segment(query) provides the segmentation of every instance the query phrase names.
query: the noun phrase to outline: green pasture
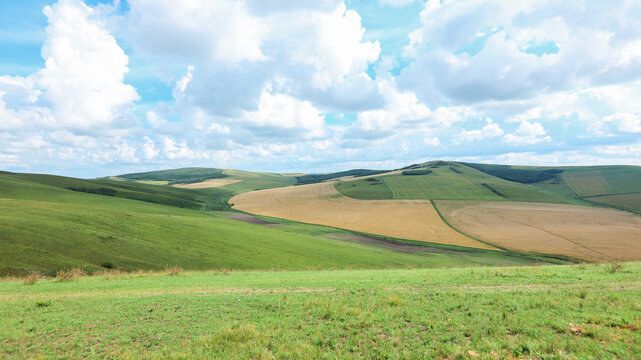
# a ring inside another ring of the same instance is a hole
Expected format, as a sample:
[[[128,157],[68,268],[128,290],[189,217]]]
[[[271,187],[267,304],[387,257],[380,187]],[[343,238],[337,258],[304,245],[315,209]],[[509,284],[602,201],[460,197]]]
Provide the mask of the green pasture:
[[[207,271],[169,274],[137,274],[88,277],[70,281],[40,280],[31,286],[19,281],[0,281],[0,355],[5,359],[39,358],[210,359],[477,359],[635,359],[641,352],[641,263],[493,268],[408,269],[396,270],[347,270],[248,272]]]

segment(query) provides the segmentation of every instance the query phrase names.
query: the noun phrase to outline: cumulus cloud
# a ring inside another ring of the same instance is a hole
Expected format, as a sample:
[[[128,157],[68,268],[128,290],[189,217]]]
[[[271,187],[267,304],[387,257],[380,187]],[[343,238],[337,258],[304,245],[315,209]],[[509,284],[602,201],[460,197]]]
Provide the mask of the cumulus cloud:
[[[476,141],[480,140],[484,140],[500,136],[504,134],[504,132],[500,125],[494,122],[491,118],[486,118],[486,124],[483,128],[474,130],[464,130],[458,134],[454,140],[458,144],[462,142]]]
[[[353,111],[379,106],[382,102],[375,83],[365,72],[369,65],[378,60],[380,46],[378,42],[363,41],[364,30],[361,25],[361,18],[355,11],[347,10],[345,4],[339,1],[304,3],[286,7],[280,2],[261,3],[222,0],[210,1],[201,0],[178,6],[175,1],[132,0],[129,12],[122,16],[120,32],[132,43],[135,50],[145,53],[156,61],[169,62],[182,58],[190,61],[189,80],[178,87],[184,105],[201,107],[216,116],[237,116],[243,111],[256,110],[264,87],[270,84],[279,84],[278,92],[311,102],[328,110]]]
[[[489,100],[501,100],[530,97],[538,94],[638,79],[641,75],[641,49],[638,45],[641,34],[640,28],[631,25],[641,12],[641,5],[635,1],[617,1],[616,7],[609,3],[580,1],[570,4],[560,0],[541,2],[509,2],[497,0],[483,1],[470,0],[456,1],[429,0],[420,16],[424,26],[411,34],[404,54],[414,62],[403,73],[399,80],[404,86],[416,90],[420,98],[437,102],[444,98],[463,103],[472,103]]]
[[[90,131],[96,128],[102,128],[124,118],[138,96],[135,89],[130,85],[123,83],[124,76],[128,71],[128,58],[112,36],[104,27],[99,19],[93,18],[94,10],[78,0],[61,0],[56,5],[44,7],[44,12],[48,19],[47,37],[42,49],[42,56],[45,61],[45,68],[34,75],[35,82],[42,91],[42,98],[52,110],[58,124],[66,127]]]
[[[128,58],[109,32],[95,10],[78,0],[61,0],[54,5],[45,7],[43,11],[49,21],[41,54],[45,62],[44,68],[26,77],[10,76],[0,76],[0,130],[12,131],[0,137],[0,145],[5,151],[26,154],[37,153],[39,157],[65,161],[72,156],[85,159],[94,158],[109,161],[136,161],[134,148],[121,138],[137,126],[130,113],[138,96],[136,90],[130,85],[124,83],[124,77],[127,72]],[[105,143],[101,143],[100,137],[104,137]],[[104,155],[111,150],[112,155]]]
[[[514,133],[506,134],[502,139],[502,141],[510,145],[531,145],[545,141],[550,141],[551,137],[546,135],[546,133],[543,127],[540,123],[534,122],[522,121],[519,126]]]

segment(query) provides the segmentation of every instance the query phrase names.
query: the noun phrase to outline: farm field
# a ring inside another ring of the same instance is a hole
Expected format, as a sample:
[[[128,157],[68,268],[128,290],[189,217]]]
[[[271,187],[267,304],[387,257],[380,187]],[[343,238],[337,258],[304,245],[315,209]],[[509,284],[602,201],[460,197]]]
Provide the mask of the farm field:
[[[41,358],[156,358],[295,359],[326,358],[357,359],[363,358],[534,359],[635,359],[641,351],[641,263],[488,268],[371,270],[334,270],[271,272],[239,272],[215,271],[168,274],[110,274],[67,281],[41,280],[32,285],[6,280],[0,282],[0,354],[3,359]]]
[[[396,238],[484,249],[493,249],[493,247],[460,234],[443,222],[428,200],[358,200],[346,197],[339,193],[331,182],[322,183],[249,192],[235,196],[230,200],[235,209],[255,214],[334,227]]]
[[[630,194],[614,195],[595,197],[591,198],[587,198],[587,200],[623,209],[641,214],[641,193],[634,194]]]
[[[454,201],[435,201],[438,209],[448,223],[464,233],[492,244],[505,248],[521,251],[554,254],[559,254],[591,260],[641,260],[641,217],[618,210],[570,205],[506,202]]]

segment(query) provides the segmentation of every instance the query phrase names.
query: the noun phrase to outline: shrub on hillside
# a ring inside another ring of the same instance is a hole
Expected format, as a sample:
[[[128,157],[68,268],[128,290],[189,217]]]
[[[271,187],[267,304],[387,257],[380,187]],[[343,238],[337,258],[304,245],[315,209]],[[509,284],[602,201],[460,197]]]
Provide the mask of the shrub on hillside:
[[[419,169],[415,170],[406,170],[402,172],[402,175],[426,175],[432,173],[432,171],[427,169]]]

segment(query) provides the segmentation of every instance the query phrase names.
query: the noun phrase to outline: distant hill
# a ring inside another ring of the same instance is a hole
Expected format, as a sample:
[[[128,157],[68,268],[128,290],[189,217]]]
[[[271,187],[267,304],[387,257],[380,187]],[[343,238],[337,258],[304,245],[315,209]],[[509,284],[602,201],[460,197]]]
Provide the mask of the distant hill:
[[[155,171],[118,175],[117,178],[133,181],[154,181],[169,185],[178,184],[195,183],[216,178],[223,178],[228,176],[224,174],[222,169],[210,168],[189,167],[189,168]]]
[[[401,169],[403,173],[390,175],[382,174],[376,177],[362,180],[336,183],[336,188],[344,195],[358,199],[403,199],[519,201],[576,204],[584,205],[597,204],[641,213],[641,167],[635,166],[538,167],[484,164],[444,161],[432,161],[426,163],[414,164]]]

